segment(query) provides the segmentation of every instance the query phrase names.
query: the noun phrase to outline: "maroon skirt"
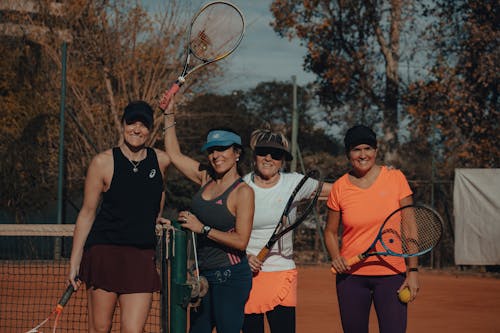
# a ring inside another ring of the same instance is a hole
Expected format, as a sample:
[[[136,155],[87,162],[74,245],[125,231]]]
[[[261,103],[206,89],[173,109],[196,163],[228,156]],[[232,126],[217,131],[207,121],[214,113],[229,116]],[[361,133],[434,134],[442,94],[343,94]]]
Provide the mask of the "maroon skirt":
[[[120,294],[139,293],[146,293],[159,291],[160,287],[160,280],[155,261],[155,249],[142,249],[130,246],[106,245],[94,245],[84,251],[80,267],[80,279],[85,283],[87,288],[102,289],[106,291],[113,292]]]

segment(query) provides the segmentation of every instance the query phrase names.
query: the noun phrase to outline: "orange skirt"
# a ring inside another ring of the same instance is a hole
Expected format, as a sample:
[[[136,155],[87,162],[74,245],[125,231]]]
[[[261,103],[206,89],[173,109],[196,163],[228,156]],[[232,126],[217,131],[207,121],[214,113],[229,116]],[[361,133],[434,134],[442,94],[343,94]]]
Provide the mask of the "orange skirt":
[[[249,297],[245,306],[245,314],[260,313],[264,313],[273,309],[278,305],[290,307],[295,307],[297,303],[297,272],[296,268],[291,270],[271,272],[263,272],[261,271],[254,275],[252,281],[252,288]]]

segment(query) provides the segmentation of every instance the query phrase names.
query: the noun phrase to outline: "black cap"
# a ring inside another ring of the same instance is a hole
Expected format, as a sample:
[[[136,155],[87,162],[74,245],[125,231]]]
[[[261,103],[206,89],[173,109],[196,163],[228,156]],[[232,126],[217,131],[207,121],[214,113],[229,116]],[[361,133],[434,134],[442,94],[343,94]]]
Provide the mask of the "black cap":
[[[125,107],[122,119],[129,123],[133,121],[138,120],[144,123],[144,125],[151,129],[153,125],[154,121],[153,114],[154,114],[153,110],[149,104],[143,101],[132,101]]]
[[[365,144],[369,145],[374,148],[377,148],[377,142],[376,135],[373,130],[366,126],[362,125],[356,125],[348,130],[344,138],[345,152],[348,153],[352,148],[357,146],[361,144]]]

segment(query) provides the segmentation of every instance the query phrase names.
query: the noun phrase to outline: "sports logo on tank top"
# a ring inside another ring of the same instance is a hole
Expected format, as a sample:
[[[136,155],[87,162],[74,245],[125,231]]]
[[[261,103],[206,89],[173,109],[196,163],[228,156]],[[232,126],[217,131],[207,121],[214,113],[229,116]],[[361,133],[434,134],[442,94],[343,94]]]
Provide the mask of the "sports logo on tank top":
[[[220,199],[216,201],[215,204],[220,205],[222,205],[223,204],[222,199]]]
[[[149,174],[149,178],[153,178],[156,174],[156,170],[154,169],[152,169]]]

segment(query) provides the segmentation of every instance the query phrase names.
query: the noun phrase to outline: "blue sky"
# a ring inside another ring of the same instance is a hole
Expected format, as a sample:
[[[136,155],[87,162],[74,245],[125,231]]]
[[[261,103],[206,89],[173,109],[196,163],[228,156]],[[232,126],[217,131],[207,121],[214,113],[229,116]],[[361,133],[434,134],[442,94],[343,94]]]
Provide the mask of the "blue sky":
[[[269,9],[272,0],[230,0],[244,13],[246,24],[246,30],[245,35],[238,49],[226,59],[221,60],[220,64],[224,66],[226,72],[225,77],[215,83],[214,89],[220,92],[229,92],[239,89],[244,90],[255,87],[259,82],[272,81],[291,81],[292,74],[296,76],[298,85],[303,85],[314,80],[314,75],[304,72],[302,68],[303,58],[306,53],[305,47],[301,46],[298,40],[289,41],[288,39],[280,38],[269,25],[273,18]],[[177,0],[188,8],[194,15],[201,6],[211,1],[208,0]],[[154,6],[159,2],[168,0],[141,0],[145,3]]]

